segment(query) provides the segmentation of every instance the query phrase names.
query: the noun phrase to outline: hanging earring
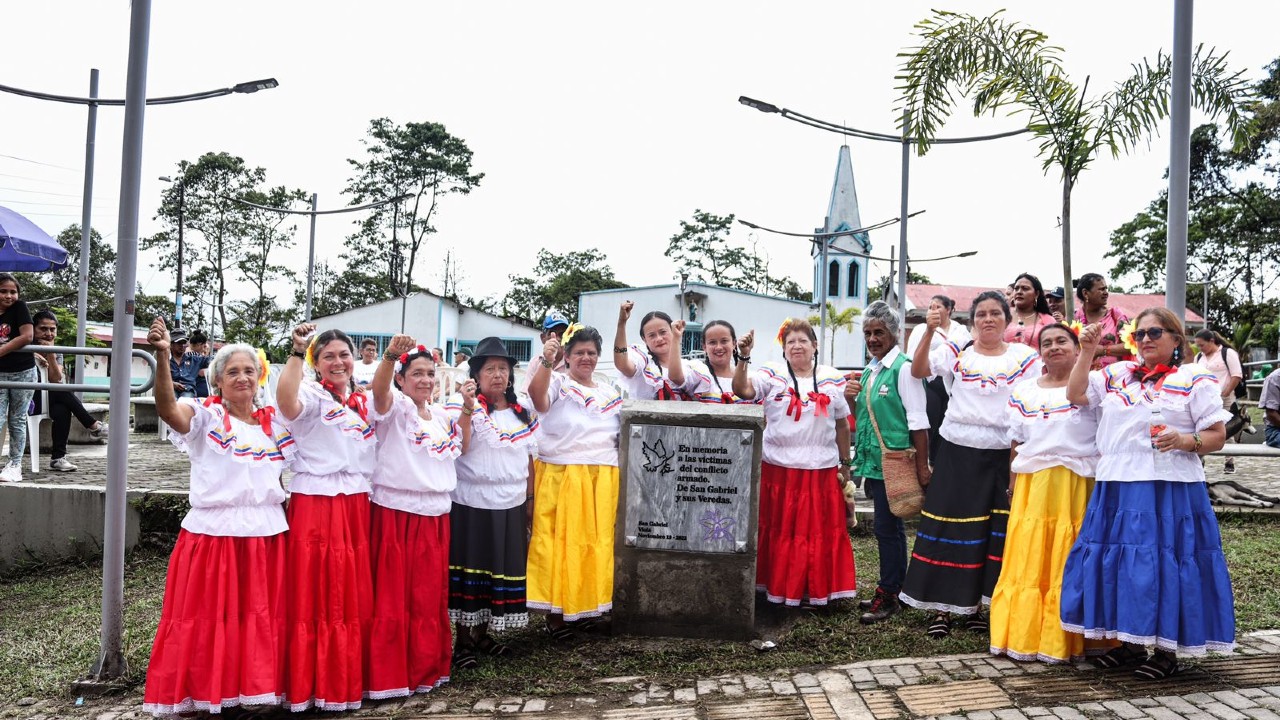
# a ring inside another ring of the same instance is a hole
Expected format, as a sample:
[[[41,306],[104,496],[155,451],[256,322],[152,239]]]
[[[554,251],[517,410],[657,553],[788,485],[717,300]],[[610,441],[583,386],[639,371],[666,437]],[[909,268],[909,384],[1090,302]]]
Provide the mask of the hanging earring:
[[[1181,344],[1179,344],[1173,351],[1171,359],[1173,364],[1176,365],[1182,364],[1181,363],[1183,355]]]

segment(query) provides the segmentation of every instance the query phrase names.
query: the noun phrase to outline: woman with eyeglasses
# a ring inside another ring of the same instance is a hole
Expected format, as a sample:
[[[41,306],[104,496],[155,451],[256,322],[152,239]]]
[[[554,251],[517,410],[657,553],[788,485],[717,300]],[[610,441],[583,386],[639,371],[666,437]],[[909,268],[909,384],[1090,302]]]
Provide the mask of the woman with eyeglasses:
[[[1230,652],[1234,646],[1233,596],[1216,518],[1210,505],[1200,457],[1223,447],[1226,419],[1216,377],[1200,365],[1185,363],[1190,352],[1181,321],[1166,308],[1149,308],[1138,315],[1132,338],[1141,362],[1120,361],[1091,373],[1091,361],[1103,330],[1099,323],[1085,327],[1080,336],[1081,352],[1067,384],[1067,400],[1078,406],[1099,408],[1097,482],[1078,537],[1068,557],[1063,576],[1061,620],[1063,628],[1091,639],[1117,639],[1124,643],[1094,661],[1101,669],[1137,665],[1134,674],[1141,679],[1162,680],[1178,671],[1177,655],[1202,655],[1208,652]]]
[[[1035,276],[1028,273],[1019,274],[1012,285],[1013,297],[1010,306],[1012,317],[1004,332],[1004,342],[1021,343],[1035,350],[1039,349],[1039,334],[1042,329],[1056,322],[1050,311],[1041,281]]]

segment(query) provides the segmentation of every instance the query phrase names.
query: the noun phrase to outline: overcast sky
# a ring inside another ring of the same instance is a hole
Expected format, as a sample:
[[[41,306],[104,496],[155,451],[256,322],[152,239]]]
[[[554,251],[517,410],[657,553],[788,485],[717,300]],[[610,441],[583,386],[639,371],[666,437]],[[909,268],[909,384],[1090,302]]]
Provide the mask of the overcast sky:
[[[912,28],[937,3],[799,2],[559,3],[537,2],[386,2],[336,3],[224,0],[216,3],[156,2],[152,14],[149,96],[182,94],[264,77],[278,78],[277,90],[147,110],[142,195],[142,235],[152,234],[164,174],[208,151],[227,151],[266,169],[269,182],[317,192],[322,210],[349,203],[341,194],[371,118],[439,122],[470,145],[484,182],[469,196],[446,199],[415,281],[438,290],[440,260],[452,248],[463,265],[463,291],[475,296],[502,295],[508,274],[527,272],[537,251],[601,248],[620,280],[635,285],[665,283],[679,270],[662,255],[668,240],[696,208],[786,230],[809,231],[822,223],[841,139],[737,104],[739,94],[759,98],[814,116],[880,132],[894,131],[896,53],[914,43]],[[941,283],[1003,285],[1024,270],[1060,278],[1058,175],[1042,173],[1033,140],[1019,138],[937,149],[912,163],[910,207],[927,213],[911,221],[911,255],[918,258],[976,249],[978,257],[915,267]],[[86,95],[90,67],[101,69],[101,97],[124,97],[130,4],[121,0],[5,4],[0,13],[6,37],[1,84],[62,94]],[[85,109],[0,94],[0,203],[27,214],[52,234],[79,220],[85,128]],[[1173,2],[1000,3],[969,0],[943,6],[982,15],[1011,4],[1007,15],[1043,31],[1064,48],[1066,69],[1096,94],[1128,75],[1131,63],[1171,46]],[[1144,208],[1163,186],[1170,148],[1165,134],[1128,157],[1099,159],[1084,175],[1073,198],[1075,272],[1107,271],[1108,232]],[[1195,41],[1230,51],[1232,64],[1254,78],[1279,53],[1280,2],[1217,0],[1196,5]],[[896,144],[850,141],[863,222],[874,222],[898,215],[900,149]],[[123,109],[103,108],[99,114],[94,226],[115,243]],[[810,284],[811,266],[804,240],[762,236],[775,270]],[[974,118],[961,108],[941,133],[950,136],[992,133],[1020,127],[1019,117]],[[319,221],[318,257],[336,259],[351,226],[340,216]],[[152,269],[144,255],[137,276],[149,293],[171,293],[172,279]],[[875,253],[886,254],[898,235],[893,228],[872,235]],[[305,269],[305,253],[295,253],[295,267]],[[305,221],[296,236],[305,248]]]

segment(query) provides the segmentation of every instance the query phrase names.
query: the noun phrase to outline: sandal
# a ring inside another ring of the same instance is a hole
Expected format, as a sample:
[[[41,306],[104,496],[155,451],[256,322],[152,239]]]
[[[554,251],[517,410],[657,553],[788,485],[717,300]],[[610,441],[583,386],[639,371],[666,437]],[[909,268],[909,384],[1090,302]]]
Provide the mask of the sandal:
[[[950,624],[950,615],[947,613],[937,613],[927,628],[927,633],[931,638],[940,639],[948,637],[951,629]]]
[[[478,660],[470,650],[466,648],[459,648],[454,651],[452,658],[452,666],[456,669],[470,669],[478,666]]]
[[[1141,665],[1133,671],[1136,678],[1147,680],[1161,680],[1176,674],[1180,669],[1175,655],[1171,653],[1162,651],[1156,651]]]
[[[1110,650],[1105,654],[1089,658],[1089,662],[1096,667],[1103,670],[1113,669],[1145,661],[1147,657],[1145,652],[1141,651],[1130,645],[1124,644]]]
[[[981,613],[977,613],[967,617],[965,621],[965,629],[969,631],[976,632],[985,633],[989,631],[989,623],[987,617]]]
[[[577,632],[566,624],[556,627],[549,624],[545,626],[550,639],[555,643],[571,644],[576,644],[579,636]]]
[[[506,655],[510,649],[508,645],[497,641],[488,635],[484,635],[475,642],[475,649],[492,657],[501,657]]]

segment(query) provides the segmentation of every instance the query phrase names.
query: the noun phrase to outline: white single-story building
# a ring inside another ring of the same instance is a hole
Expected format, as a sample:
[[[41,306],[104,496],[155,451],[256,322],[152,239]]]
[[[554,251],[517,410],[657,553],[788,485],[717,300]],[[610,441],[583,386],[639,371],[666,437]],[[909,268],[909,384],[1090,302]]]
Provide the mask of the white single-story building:
[[[493,336],[503,339],[512,355],[524,363],[540,351],[539,328],[520,320],[500,317],[427,292],[420,292],[403,299],[397,298],[318,318],[314,320],[321,331],[333,328],[346,332],[358,346],[366,338],[377,339],[381,351],[393,335],[403,332],[415,338],[418,343],[428,347],[440,347],[444,352],[445,362],[452,364],[453,352],[460,347],[474,347],[483,338]]]

